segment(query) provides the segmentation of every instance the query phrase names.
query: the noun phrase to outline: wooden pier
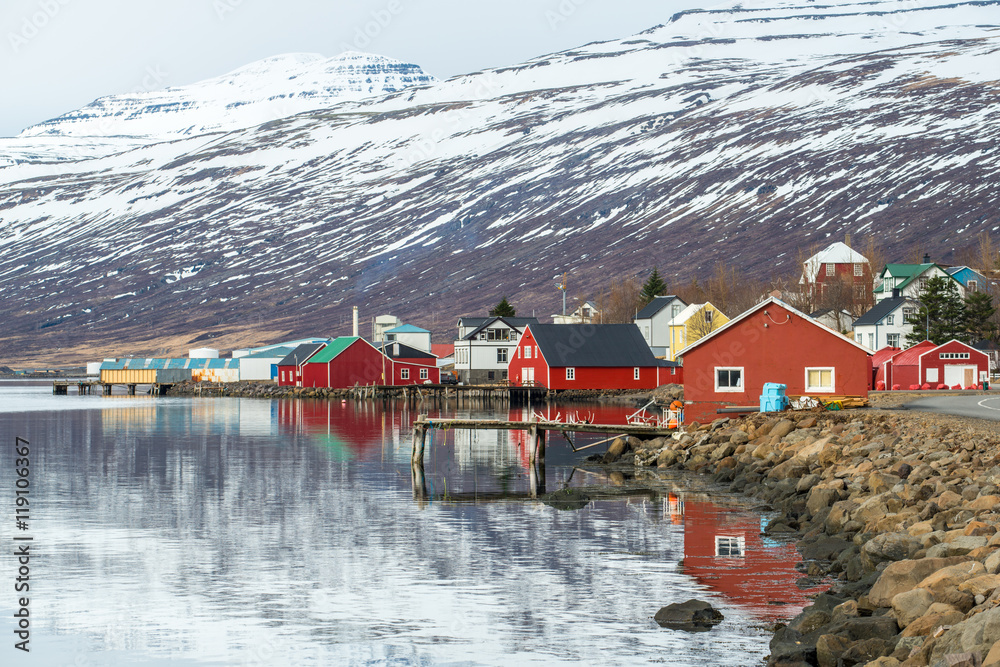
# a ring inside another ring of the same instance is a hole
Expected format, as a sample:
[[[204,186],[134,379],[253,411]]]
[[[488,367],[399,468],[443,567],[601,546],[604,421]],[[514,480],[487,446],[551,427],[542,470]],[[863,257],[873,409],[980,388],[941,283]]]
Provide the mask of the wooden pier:
[[[147,386],[151,388],[145,392],[154,395],[165,395],[173,383],[168,384],[160,383],[104,383],[97,381],[64,380],[64,381],[53,381],[53,395],[68,395],[70,386],[76,386],[80,395],[95,394],[100,386],[102,395],[108,396],[112,395],[113,387],[117,385],[125,386],[127,395],[136,395],[138,386]]]
[[[461,429],[474,430],[526,430],[529,437],[528,453],[529,457],[529,495],[533,498],[545,493],[545,450],[548,431],[566,434],[571,433],[587,433],[604,434],[612,436],[603,442],[619,437],[633,436],[649,438],[671,435],[676,429],[646,423],[619,425],[557,422],[534,419],[527,421],[488,420],[480,419],[432,419],[422,413],[413,424],[411,465],[414,495],[419,498],[427,497],[424,479],[424,458],[428,431]]]
[[[413,405],[429,400],[439,402],[456,401],[459,406],[488,405],[502,404],[509,405],[530,405],[544,400],[549,393],[545,387],[525,386],[515,386],[503,384],[483,385],[414,384],[399,386],[376,385],[356,386],[351,389],[351,397],[357,399],[401,399]]]

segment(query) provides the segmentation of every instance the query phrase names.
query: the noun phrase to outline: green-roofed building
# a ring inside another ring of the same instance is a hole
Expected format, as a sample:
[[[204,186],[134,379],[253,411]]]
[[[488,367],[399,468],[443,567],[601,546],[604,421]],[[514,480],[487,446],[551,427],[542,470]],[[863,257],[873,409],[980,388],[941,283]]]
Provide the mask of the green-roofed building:
[[[965,289],[961,283],[940,266],[929,261],[929,256],[924,255],[925,262],[920,264],[887,264],[880,274],[874,291],[874,295],[876,303],[888,298],[907,297],[918,300],[928,280],[935,277],[941,277],[954,282],[960,295],[964,297]]]

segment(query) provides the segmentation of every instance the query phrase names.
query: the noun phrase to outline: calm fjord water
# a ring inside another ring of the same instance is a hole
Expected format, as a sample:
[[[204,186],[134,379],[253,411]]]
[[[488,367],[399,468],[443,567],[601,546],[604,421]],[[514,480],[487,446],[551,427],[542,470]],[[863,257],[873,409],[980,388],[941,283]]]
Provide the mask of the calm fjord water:
[[[217,665],[477,665],[578,664],[758,665],[767,652],[766,622],[793,616],[808,600],[796,587],[795,548],[759,537],[761,516],[678,473],[660,491],[596,501],[577,511],[562,511],[526,498],[528,483],[523,433],[436,433],[426,461],[428,499],[414,499],[409,465],[411,412],[340,402],[52,395],[49,384],[0,383],[0,504],[14,508],[14,437],[31,442],[31,510],[29,531],[16,531],[12,510],[0,522],[4,553],[11,553],[14,534],[32,536],[30,657],[15,649],[16,561],[4,557],[0,571],[1,664],[61,665],[148,664]],[[651,618],[660,606],[694,597],[711,601],[727,618],[710,632],[691,634],[659,628]],[[602,473],[573,468],[584,458],[561,439],[551,438],[547,459],[547,489],[607,483]],[[579,411],[603,417],[598,407]]]

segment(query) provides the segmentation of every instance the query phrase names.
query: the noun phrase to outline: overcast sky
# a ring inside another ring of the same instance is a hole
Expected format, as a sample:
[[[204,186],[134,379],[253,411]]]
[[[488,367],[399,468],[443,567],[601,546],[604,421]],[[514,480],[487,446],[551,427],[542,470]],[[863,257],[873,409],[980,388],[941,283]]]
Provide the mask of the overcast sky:
[[[714,0],[245,0],[0,0],[0,136],[13,136],[25,127],[80,107],[101,96],[138,89],[155,89],[188,84],[225,73],[250,62],[282,53],[305,52],[334,56],[348,49],[368,51],[418,64],[439,78],[517,62],[594,41],[624,37],[665,22],[679,9],[720,4]]]

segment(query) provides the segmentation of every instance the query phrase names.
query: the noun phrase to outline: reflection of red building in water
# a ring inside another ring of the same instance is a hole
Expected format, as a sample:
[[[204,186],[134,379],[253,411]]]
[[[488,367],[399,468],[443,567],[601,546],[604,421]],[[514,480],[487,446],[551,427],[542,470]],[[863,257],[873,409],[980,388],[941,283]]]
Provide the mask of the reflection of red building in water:
[[[718,506],[708,502],[688,501],[680,502],[674,495],[667,500],[665,512],[673,523],[684,522],[684,573],[693,577],[700,583],[760,617],[770,620],[792,616],[810,603],[810,597],[826,587],[802,590],[795,583],[802,575],[794,567],[802,559],[793,544],[780,542],[761,535],[760,517],[755,514]]]

